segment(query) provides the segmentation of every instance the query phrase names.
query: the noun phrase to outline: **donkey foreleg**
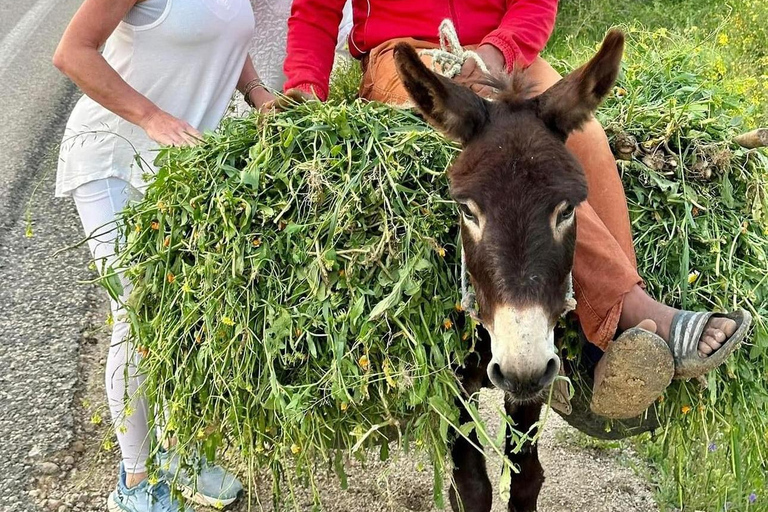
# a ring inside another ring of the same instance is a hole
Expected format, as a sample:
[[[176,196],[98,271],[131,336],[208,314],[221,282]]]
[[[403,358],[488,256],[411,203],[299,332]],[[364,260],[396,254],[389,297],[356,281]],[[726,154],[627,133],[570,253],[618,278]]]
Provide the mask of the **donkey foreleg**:
[[[511,493],[508,508],[508,512],[534,512],[537,508],[537,501],[544,479],[543,469],[539,461],[537,445],[527,440],[523,445],[521,450],[516,453],[512,452],[515,445],[508,434],[505,453],[509,460],[519,468],[519,472],[511,472]],[[512,420],[517,430],[524,433],[528,431],[538,421],[542,404],[517,405],[505,395],[505,409],[507,414]],[[530,436],[534,436],[538,429],[531,429]]]
[[[454,467],[453,472],[453,483],[449,492],[450,503],[454,512],[490,512],[492,504],[492,487],[487,474],[485,456],[478,448],[481,446],[474,430],[465,438],[457,433],[451,452]],[[472,419],[463,404],[459,403],[461,426]]]

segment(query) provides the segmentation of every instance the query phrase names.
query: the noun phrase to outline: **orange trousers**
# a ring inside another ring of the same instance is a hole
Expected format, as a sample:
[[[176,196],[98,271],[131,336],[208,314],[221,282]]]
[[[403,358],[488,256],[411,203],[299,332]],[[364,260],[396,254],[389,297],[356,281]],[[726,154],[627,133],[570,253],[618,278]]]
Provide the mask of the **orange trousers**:
[[[625,294],[636,285],[643,285],[638,273],[625,194],[605,132],[596,120],[592,119],[581,130],[571,134],[565,144],[583,166],[588,184],[588,197],[586,202],[577,208],[577,234],[573,273],[574,287],[577,303],[576,314],[588,340],[604,350],[616,334]],[[363,60],[363,80],[360,93],[362,97],[399,106],[413,106],[396,73],[392,51],[396,43],[404,40],[419,49],[436,47],[436,45],[408,38],[389,41],[374,49]],[[533,95],[543,92],[562,78],[544,59],[539,57],[526,69],[525,74],[531,82]],[[424,57],[428,65],[429,57]]]

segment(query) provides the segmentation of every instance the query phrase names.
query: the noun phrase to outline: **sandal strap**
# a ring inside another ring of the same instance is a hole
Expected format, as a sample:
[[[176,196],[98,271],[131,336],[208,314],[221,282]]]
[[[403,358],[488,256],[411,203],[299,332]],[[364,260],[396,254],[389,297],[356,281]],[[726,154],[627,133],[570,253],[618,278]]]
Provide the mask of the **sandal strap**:
[[[677,363],[692,356],[698,356],[698,344],[708,320],[715,314],[711,312],[702,312],[680,311],[674,317],[671,325],[669,345],[672,352]]]

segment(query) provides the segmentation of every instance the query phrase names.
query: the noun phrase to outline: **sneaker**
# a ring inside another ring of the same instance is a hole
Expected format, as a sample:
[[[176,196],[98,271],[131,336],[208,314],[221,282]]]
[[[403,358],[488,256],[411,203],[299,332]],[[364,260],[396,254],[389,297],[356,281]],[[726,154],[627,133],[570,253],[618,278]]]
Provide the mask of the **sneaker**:
[[[109,496],[107,502],[109,512],[194,512],[194,510],[183,505],[177,500],[172,497],[170,488],[164,480],[152,485],[146,479],[137,486],[130,488],[126,487],[126,474],[122,462],[119,469],[119,478],[117,487]]]
[[[222,509],[235,502],[244,488],[237,477],[220,466],[208,463],[204,456],[200,458],[197,476],[191,474],[189,469],[183,467],[179,456],[167,451],[161,451],[158,456],[162,476],[182,493],[186,498],[201,505]]]

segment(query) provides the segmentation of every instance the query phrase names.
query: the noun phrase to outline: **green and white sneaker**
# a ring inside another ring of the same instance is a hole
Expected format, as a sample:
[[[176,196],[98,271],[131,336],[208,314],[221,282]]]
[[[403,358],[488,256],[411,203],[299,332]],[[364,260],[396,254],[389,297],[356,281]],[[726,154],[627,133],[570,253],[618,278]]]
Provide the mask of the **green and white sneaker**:
[[[122,462],[119,468],[119,477],[117,487],[108,497],[107,506],[109,512],[195,512],[192,508],[184,506],[177,500],[172,497],[170,488],[164,480],[152,485],[146,479],[137,486],[130,488],[126,487],[126,473]]]
[[[244,488],[237,477],[220,466],[208,463],[205,457],[200,457],[197,468],[198,472],[196,477],[187,469],[182,467],[181,458],[169,451],[161,451],[158,456],[161,473],[165,480],[182,492],[186,498],[201,505],[222,509],[235,502]]]

